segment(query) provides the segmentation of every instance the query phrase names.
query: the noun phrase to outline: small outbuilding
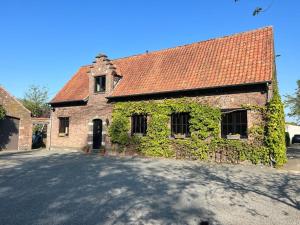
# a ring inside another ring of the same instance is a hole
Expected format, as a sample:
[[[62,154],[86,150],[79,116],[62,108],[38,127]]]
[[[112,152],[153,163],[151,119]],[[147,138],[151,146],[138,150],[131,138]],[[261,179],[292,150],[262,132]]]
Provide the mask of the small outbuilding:
[[[6,90],[0,85],[0,105],[4,108],[6,113],[4,118],[0,120],[0,150],[26,150],[31,149],[32,137],[32,129],[31,112],[27,109],[14,97]]]

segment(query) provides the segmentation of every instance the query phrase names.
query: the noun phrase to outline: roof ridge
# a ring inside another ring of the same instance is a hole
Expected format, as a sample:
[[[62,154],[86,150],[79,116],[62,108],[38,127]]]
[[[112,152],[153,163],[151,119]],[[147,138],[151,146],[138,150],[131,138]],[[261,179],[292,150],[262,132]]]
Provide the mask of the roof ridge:
[[[140,53],[128,56],[121,57],[119,58],[113,59],[110,61],[115,61],[128,58],[141,56],[155,53],[162,52],[174,49],[198,44],[211,41],[224,39],[233,37],[241,35],[246,35],[244,34],[253,33],[262,30],[270,28],[273,29],[273,26],[271,25],[267,25],[269,26],[261,27],[256,29],[240,32],[219,37],[207,39],[208,40],[203,40],[191,43],[180,45],[173,47],[166,48],[149,52]]]

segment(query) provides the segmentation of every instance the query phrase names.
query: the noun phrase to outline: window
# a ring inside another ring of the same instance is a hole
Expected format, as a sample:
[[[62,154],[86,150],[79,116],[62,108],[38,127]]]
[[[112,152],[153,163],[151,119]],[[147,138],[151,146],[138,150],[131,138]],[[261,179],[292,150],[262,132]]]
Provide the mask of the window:
[[[190,136],[189,123],[190,116],[189,113],[173,113],[171,116],[171,132],[172,136],[176,135],[180,135]]]
[[[245,110],[240,110],[242,111],[238,111],[226,113],[225,112],[222,116],[221,128],[222,130],[222,137],[225,138],[229,134],[240,134],[241,136],[241,138],[247,138],[247,111]]]
[[[121,78],[120,76],[114,75],[113,80],[113,87],[117,87],[116,86]]]
[[[131,133],[134,134],[141,134],[145,135],[147,130],[147,116],[145,115],[140,115],[134,114],[136,115],[132,115],[131,120]]]
[[[95,77],[95,83],[94,92],[96,93],[101,92],[105,92],[106,86],[106,77],[104,76],[97,76],[99,77]]]
[[[61,135],[68,136],[69,132],[69,117],[59,117],[59,134]]]

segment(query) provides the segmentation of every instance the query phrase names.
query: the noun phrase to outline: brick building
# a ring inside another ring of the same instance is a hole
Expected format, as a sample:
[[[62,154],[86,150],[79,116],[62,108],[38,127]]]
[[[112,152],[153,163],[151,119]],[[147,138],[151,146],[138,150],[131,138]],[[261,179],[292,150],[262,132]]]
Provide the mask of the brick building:
[[[19,101],[7,92],[4,88],[0,86],[0,105],[6,110],[6,115],[4,119],[0,121],[0,150],[24,150],[31,149],[32,135],[32,129],[31,112],[24,107]]]
[[[111,116],[114,103],[120,101],[158,100],[168,98],[188,97],[197,99],[200,103],[207,104],[221,108],[225,115],[222,120],[221,127],[223,137],[233,133],[238,133],[243,138],[248,138],[247,131],[255,124],[263,119],[256,112],[243,109],[243,105],[252,105],[265,106],[272,96],[272,90],[271,86],[275,69],[273,38],[273,31],[271,26],[256,30],[181,46],[113,60],[102,54],[98,55],[92,65],[81,67],[78,71],[51,101],[52,110],[51,115],[51,132],[49,144],[52,148],[82,148],[89,146],[96,149],[102,146],[109,148],[111,143],[107,134],[107,130],[111,121]],[[132,131],[138,133],[143,131],[146,121],[137,116],[132,116]],[[181,114],[177,119],[183,123],[189,123]],[[178,128],[170,128],[174,131]],[[182,129],[179,133],[185,133]]]

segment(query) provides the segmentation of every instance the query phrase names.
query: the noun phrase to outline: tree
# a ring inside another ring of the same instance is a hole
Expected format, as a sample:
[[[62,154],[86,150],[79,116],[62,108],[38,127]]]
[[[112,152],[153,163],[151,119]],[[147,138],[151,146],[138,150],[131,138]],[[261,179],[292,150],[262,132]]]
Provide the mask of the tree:
[[[286,106],[290,108],[290,113],[289,111],[288,116],[295,117],[298,122],[300,122],[300,80],[298,80],[297,83],[297,87],[294,94],[292,95],[286,95],[285,98],[286,98],[284,102]]]
[[[287,160],[286,156],[285,123],[284,107],[279,94],[278,86],[275,73],[274,75],[273,82],[273,96],[270,102],[267,104],[266,117],[267,124],[266,125],[266,146],[268,147],[272,161],[275,161],[276,166],[282,166]]]
[[[47,105],[48,97],[48,90],[47,88],[33,85],[28,88],[24,95],[24,98],[20,99],[20,100],[27,109],[30,110],[33,116],[38,117],[49,114],[50,108],[48,104]]]
[[[0,120],[4,119],[4,118],[6,114],[6,112],[3,106],[1,104],[0,106]]]

